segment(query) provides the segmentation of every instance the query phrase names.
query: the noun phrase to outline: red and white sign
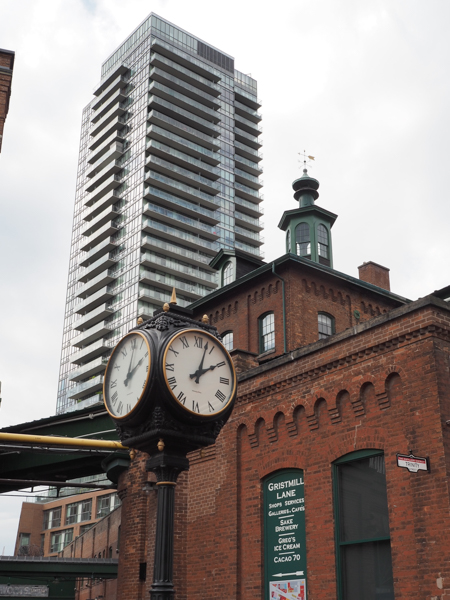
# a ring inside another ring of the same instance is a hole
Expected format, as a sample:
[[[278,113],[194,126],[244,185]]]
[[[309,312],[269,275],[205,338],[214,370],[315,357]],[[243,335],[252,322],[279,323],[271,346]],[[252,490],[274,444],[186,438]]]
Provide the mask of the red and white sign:
[[[429,463],[428,458],[415,457],[413,454],[407,455],[397,454],[397,466],[400,467],[407,468],[411,472],[416,472],[420,470],[429,471]]]

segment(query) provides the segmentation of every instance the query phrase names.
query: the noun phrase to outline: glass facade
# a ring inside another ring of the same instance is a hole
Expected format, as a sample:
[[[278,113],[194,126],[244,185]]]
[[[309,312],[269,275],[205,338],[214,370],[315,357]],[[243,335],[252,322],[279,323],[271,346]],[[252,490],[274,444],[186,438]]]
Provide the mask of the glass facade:
[[[220,248],[238,248],[255,256],[261,256],[260,217],[261,132],[256,80],[234,69],[233,58],[156,16],[152,13],[103,64],[100,83],[95,87],[93,99],[83,111],[74,215],[57,405],[57,414],[102,402],[103,372],[112,349],[135,324],[138,317],[148,318],[170,298],[172,287],[176,286],[179,305],[185,306],[215,289],[218,284],[215,271],[208,264]]]

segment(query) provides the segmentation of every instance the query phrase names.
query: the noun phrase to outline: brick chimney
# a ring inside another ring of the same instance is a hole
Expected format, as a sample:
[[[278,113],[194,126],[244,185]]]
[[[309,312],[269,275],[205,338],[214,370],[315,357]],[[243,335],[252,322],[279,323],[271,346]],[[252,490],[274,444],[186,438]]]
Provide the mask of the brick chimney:
[[[358,267],[359,273],[359,279],[366,282],[384,289],[390,291],[390,286],[389,269],[371,261],[365,262],[360,266]]]

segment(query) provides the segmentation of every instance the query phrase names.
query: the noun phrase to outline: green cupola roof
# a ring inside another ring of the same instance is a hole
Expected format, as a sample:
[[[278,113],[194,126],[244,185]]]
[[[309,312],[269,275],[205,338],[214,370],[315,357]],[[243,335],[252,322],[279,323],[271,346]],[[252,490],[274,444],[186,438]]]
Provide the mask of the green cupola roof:
[[[318,188],[320,184],[318,180],[309,176],[306,168],[304,168],[302,177],[293,182],[294,197],[298,204],[298,208],[284,212],[279,224],[279,228],[286,232],[286,251],[325,265],[333,268],[331,229],[336,219],[337,215],[314,204],[319,196]]]

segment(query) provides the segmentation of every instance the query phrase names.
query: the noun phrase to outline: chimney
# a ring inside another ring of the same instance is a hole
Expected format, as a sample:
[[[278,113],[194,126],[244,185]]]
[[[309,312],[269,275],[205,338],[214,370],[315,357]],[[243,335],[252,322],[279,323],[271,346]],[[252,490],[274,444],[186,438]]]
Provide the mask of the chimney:
[[[359,279],[366,282],[384,289],[390,291],[389,269],[371,261],[369,261],[358,267],[359,273]]]

